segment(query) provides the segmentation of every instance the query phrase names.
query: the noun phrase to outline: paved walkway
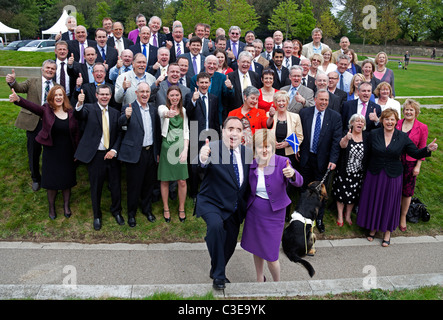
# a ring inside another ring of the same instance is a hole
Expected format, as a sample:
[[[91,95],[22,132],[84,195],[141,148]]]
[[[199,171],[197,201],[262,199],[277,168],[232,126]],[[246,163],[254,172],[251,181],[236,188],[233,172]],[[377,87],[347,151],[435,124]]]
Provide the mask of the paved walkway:
[[[267,283],[256,283],[253,256],[238,246],[227,268],[227,275],[231,282],[224,291],[212,290],[212,280],[208,277],[210,261],[205,243],[139,244],[90,244],[66,243],[0,242],[0,299],[61,299],[74,298],[81,299],[111,297],[133,299],[140,299],[158,292],[174,292],[183,296],[204,295],[212,291],[216,297],[224,298],[247,297],[270,297],[322,295],[356,291],[364,291],[374,288],[390,290],[443,284],[443,236],[397,237],[391,239],[391,247],[381,248],[381,239],[377,238],[371,243],[364,238],[337,240],[323,240],[317,242],[317,255],[305,258],[315,267],[316,273],[312,279],[301,265],[290,262],[282,252],[280,256],[281,270],[281,282],[274,282],[266,267]]]

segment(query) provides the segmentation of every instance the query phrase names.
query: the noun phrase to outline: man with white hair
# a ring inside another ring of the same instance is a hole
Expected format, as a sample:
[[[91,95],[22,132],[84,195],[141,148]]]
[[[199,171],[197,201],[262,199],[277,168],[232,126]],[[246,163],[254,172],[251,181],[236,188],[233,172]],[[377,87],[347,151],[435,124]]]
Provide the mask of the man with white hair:
[[[314,53],[318,53],[321,55],[322,50],[330,48],[329,47],[329,46],[321,42],[322,36],[322,30],[319,28],[314,28],[311,34],[313,41],[307,44],[303,45],[302,54],[304,56],[309,59]]]
[[[161,19],[157,16],[152,16],[149,21],[148,23],[148,27],[149,27],[151,32],[151,36],[149,41],[150,45],[154,46],[158,48],[159,48],[166,45],[166,35],[164,34],[159,33],[162,23]]]
[[[66,19],[66,26],[68,30],[67,32],[57,34],[55,38],[56,41],[61,40],[59,39],[66,41],[71,40],[75,40],[75,29],[77,26],[77,21],[75,17],[73,16],[68,16]]]
[[[243,42],[239,40],[241,35],[241,31],[240,27],[236,26],[231,26],[228,33],[230,38],[226,45],[226,49],[228,52],[228,50],[232,51],[236,59],[238,59],[239,54],[243,51],[246,44]]]

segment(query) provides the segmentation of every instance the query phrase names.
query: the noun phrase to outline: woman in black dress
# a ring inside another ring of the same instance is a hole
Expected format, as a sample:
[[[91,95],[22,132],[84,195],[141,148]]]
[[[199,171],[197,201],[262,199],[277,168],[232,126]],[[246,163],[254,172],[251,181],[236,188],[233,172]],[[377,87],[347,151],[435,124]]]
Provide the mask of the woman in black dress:
[[[47,98],[47,103],[40,106],[18,96],[12,88],[12,93],[9,97],[10,102],[22,107],[38,115],[42,118],[42,129],[36,137],[36,141],[43,145],[42,168],[42,179],[41,186],[47,190],[47,194],[49,205],[49,216],[52,220],[56,218],[55,201],[58,190],[62,190],[64,202],[64,214],[67,219],[71,216],[70,204],[71,188],[76,185],[76,165],[74,161],[74,153],[79,141],[78,124],[73,115],[73,111],[63,87],[59,85],[55,85],[49,92]]]

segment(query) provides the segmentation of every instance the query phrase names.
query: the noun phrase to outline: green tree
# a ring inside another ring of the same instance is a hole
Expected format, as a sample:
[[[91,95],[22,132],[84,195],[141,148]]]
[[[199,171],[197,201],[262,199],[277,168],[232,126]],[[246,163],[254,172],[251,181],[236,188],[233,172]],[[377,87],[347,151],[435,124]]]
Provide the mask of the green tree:
[[[95,14],[95,20],[93,26],[95,28],[100,28],[103,26],[102,22],[103,18],[108,17],[110,16],[109,11],[110,13],[110,7],[107,2],[103,1],[96,3]]]
[[[212,20],[212,16],[210,10],[210,2],[203,0],[183,0],[182,6],[177,13],[176,19],[181,21],[186,35],[190,33],[194,32],[194,28],[197,23],[206,23],[211,25]]]
[[[248,4],[246,0],[216,0],[213,15],[214,26],[213,29],[222,28],[227,31],[232,26],[238,26],[242,30],[246,31],[253,30],[258,27],[259,23],[258,21],[258,17],[255,11],[254,7]]]
[[[443,39],[443,2],[440,0],[430,0],[432,4],[430,4],[432,8],[429,19],[427,24],[430,31],[430,37],[431,39],[436,41],[440,41],[440,39]]]
[[[300,15],[299,17],[300,21],[298,25],[298,31],[297,35],[302,41],[303,42],[311,35],[312,31],[315,27],[316,23],[316,21],[313,14],[313,8],[310,2],[310,0],[304,0],[304,1],[300,9]]]
[[[329,10],[326,10],[321,14],[319,19],[317,25],[322,31],[324,39],[325,38],[333,38],[339,34],[340,33],[340,29],[335,20],[335,18],[332,14]]]
[[[278,5],[273,11],[273,13],[269,21],[268,30],[280,30],[284,35],[285,39],[293,38],[298,35],[298,25],[300,22],[300,13],[298,10],[298,5],[292,0],[285,0]]]
[[[397,18],[397,14],[395,8],[391,4],[379,9],[377,13],[377,29],[370,29],[368,32],[368,40],[370,43],[374,43],[378,44],[383,43],[386,48],[387,42],[391,40],[395,39],[400,32],[399,22]]]

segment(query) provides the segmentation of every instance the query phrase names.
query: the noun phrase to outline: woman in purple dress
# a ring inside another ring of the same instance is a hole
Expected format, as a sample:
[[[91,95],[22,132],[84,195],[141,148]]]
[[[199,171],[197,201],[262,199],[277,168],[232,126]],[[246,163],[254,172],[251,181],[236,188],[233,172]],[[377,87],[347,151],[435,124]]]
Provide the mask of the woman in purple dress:
[[[285,220],[286,208],[291,202],[286,192],[288,182],[295,186],[300,187],[303,183],[303,178],[296,170],[291,167],[289,159],[282,156],[275,155],[275,136],[266,129],[258,129],[253,137],[254,160],[250,167],[249,178],[250,195],[248,199],[247,210],[241,243],[242,248],[253,254],[258,283],[265,281],[264,272],[264,261],[266,260],[274,281],[280,281],[279,251]]]
[[[368,241],[373,241],[377,231],[384,232],[382,246],[387,248],[390,244],[390,234],[399,226],[403,175],[403,166],[400,159],[403,152],[416,159],[430,156],[432,151],[437,149],[436,139],[426,147],[419,149],[411,140],[406,133],[396,129],[396,124],[399,120],[397,112],[393,109],[389,108],[382,112],[380,119],[382,127],[371,131],[369,138],[369,145],[370,155],[368,168],[361,192],[357,222],[358,225],[369,230]]]

